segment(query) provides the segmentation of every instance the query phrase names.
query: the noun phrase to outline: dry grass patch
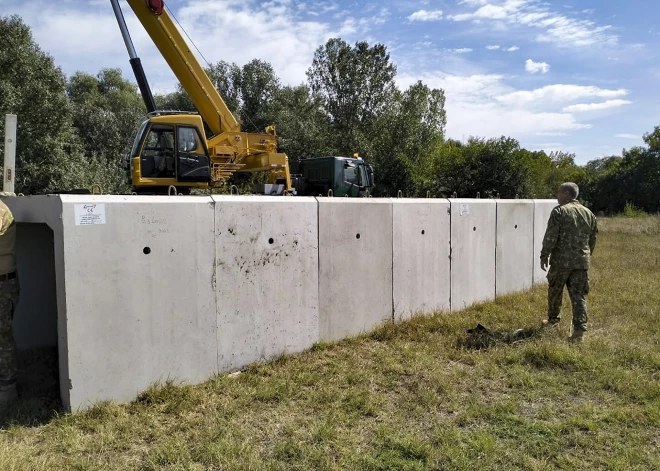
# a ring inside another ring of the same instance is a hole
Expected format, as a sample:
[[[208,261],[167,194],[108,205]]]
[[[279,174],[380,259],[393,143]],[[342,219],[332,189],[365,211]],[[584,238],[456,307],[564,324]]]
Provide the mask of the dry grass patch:
[[[58,416],[44,424],[7,426],[0,436],[0,470],[102,469],[131,470],[363,470],[585,469],[640,470],[659,469],[660,403],[660,326],[657,322],[660,298],[659,232],[636,227],[625,233],[625,224],[616,220],[601,220],[601,238],[594,258],[588,334],[583,345],[568,345],[570,314],[567,298],[560,328],[539,331],[529,339],[473,349],[466,342],[466,330],[481,322],[490,329],[504,331],[537,326],[544,316],[546,293],[544,287],[472,307],[460,313],[421,317],[337,344],[320,344],[300,355],[281,357],[271,363],[252,366],[238,376],[221,375],[199,386],[162,385],[148,389],[129,405],[103,403],[84,413]]]

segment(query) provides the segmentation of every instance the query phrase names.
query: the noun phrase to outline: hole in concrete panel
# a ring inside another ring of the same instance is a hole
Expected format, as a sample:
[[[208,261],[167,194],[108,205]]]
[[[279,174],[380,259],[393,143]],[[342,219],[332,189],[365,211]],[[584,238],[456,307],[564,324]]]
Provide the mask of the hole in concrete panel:
[[[357,234],[356,235],[356,239],[360,239],[360,237],[361,237],[359,233]]]
[[[517,229],[518,227],[518,225],[516,225],[515,224],[514,229]]]
[[[146,255],[150,254],[151,252],[151,251],[150,247],[144,247],[143,249],[143,253]]]
[[[57,311],[56,275],[53,231],[45,224],[32,224],[18,223],[15,246],[17,267],[21,290],[14,315],[13,330],[17,354],[19,406],[24,403],[28,409],[28,417],[24,413],[22,418],[32,423],[47,422],[52,416],[53,412],[63,410],[60,396]]]
[[[473,227],[473,231],[476,231],[476,227],[477,226]]]
[[[421,233],[423,236],[425,234],[425,230],[422,230]]]
[[[274,243],[274,239],[273,238],[269,238],[268,243],[272,245]]]

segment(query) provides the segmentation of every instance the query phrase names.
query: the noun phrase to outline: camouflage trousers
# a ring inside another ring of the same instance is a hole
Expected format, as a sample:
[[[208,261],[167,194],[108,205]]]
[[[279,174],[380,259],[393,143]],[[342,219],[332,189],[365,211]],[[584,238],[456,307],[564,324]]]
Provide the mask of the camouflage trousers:
[[[18,278],[0,281],[0,388],[14,384],[16,382],[17,374],[16,352],[13,331],[13,318],[16,307],[18,303],[20,287]]]
[[[572,303],[573,324],[574,330],[587,331],[587,314],[586,297],[589,292],[589,281],[588,270],[584,269],[567,269],[555,268],[551,266],[547,274],[548,284],[548,319],[551,321],[559,321],[562,306],[564,286],[566,286]]]

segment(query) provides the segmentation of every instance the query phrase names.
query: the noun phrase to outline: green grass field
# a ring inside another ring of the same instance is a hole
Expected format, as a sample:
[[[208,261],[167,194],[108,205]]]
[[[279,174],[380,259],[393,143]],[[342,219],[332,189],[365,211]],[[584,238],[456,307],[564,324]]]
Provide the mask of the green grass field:
[[[645,470],[660,468],[660,218],[603,220],[591,274],[589,330],[581,346],[567,343],[571,317],[567,294],[560,328],[541,331],[530,339],[514,343],[501,343],[477,350],[465,332],[479,322],[492,329],[506,331],[539,325],[545,314],[545,287],[470,308],[464,312],[420,318],[337,344],[322,344],[303,354],[284,357],[266,365],[254,366],[239,375],[221,375],[197,387],[168,385],[150,389],[129,405],[101,404],[85,413],[44,418],[45,410],[24,408],[7,417],[0,433],[0,470],[333,470],[395,470],[570,469]]]

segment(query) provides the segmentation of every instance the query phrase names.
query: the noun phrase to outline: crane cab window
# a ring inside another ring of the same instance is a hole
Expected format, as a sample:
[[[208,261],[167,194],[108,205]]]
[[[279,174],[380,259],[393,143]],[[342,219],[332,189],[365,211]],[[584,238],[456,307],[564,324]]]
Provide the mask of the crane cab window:
[[[141,158],[141,169],[142,177],[149,178],[175,178],[174,133],[174,127],[169,125],[162,125],[156,124],[151,127],[144,143]]]
[[[178,151],[188,153],[205,155],[206,153],[203,145],[200,139],[199,134],[196,128],[179,126],[178,129]]]
[[[211,180],[210,161],[206,148],[198,128],[191,126],[183,126],[181,125],[177,127],[177,173],[179,181],[204,182],[208,182]]]

